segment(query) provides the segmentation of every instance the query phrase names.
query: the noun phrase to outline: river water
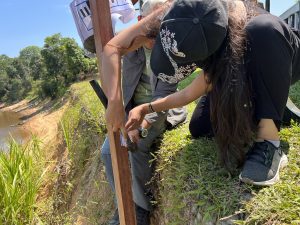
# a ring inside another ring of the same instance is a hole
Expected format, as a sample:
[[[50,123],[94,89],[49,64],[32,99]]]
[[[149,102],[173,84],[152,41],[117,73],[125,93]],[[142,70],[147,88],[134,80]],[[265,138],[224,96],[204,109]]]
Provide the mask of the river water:
[[[28,132],[25,131],[22,127],[18,125],[18,124],[23,121],[20,120],[21,115],[15,112],[11,111],[0,111],[0,150],[8,150],[9,144],[11,137],[17,141],[19,143],[20,143],[28,137]]]

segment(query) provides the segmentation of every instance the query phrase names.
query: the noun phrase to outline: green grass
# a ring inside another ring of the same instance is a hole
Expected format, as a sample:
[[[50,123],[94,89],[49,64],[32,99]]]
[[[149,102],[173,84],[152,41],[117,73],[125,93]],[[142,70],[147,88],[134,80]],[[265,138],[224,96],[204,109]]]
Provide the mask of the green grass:
[[[156,163],[155,180],[157,188],[156,200],[159,224],[172,225],[180,225],[193,223],[198,225],[207,223],[216,224],[218,220],[238,212],[242,214],[247,218],[235,223],[244,224],[300,224],[300,190],[300,151],[300,130],[299,125],[294,123],[289,127],[283,128],[280,134],[283,141],[289,143],[289,148],[285,147],[288,151],[289,165],[281,172],[281,182],[271,187],[265,188],[257,188],[239,183],[237,175],[232,176],[218,164],[217,149],[214,141],[203,138],[192,140],[188,128],[188,122],[173,130],[165,132],[155,158]],[[90,133],[105,134],[104,110],[87,81],[72,86],[71,91],[75,103],[66,113],[63,119],[62,124],[66,145],[75,155],[74,162],[82,168],[85,162],[85,156],[92,145],[87,141],[91,138]],[[300,106],[300,84],[296,84],[291,88],[290,97],[296,104]],[[179,83],[180,90],[190,83],[196,74]],[[190,118],[196,103],[192,103],[187,106]],[[99,218],[107,218],[107,207]],[[244,200],[251,195],[253,196],[249,202]],[[89,209],[88,205],[84,214],[88,215]],[[98,208],[104,203],[104,199],[101,203]]]
[[[188,128],[188,124],[184,124],[176,129],[166,132],[163,137],[162,143],[157,155],[158,164],[156,170],[156,177],[159,178],[158,184],[159,190],[158,204],[165,224],[172,225],[176,225],[187,224],[192,221],[198,216],[201,215],[196,224],[203,224],[206,222],[216,221],[221,218],[232,214],[240,208],[242,195],[248,188],[239,184],[237,176],[231,176],[218,162],[216,145],[214,141],[203,138],[195,140],[191,138]],[[189,105],[188,110],[190,116],[195,106],[195,103]]]
[[[54,201],[61,201],[56,221],[57,224],[73,224],[79,216],[87,219],[85,223],[92,224],[97,224],[107,219],[112,203],[112,197],[107,195],[108,185],[104,177],[103,167],[99,157],[100,147],[105,135],[106,131],[104,116],[104,108],[88,82],[79,82],[72,85],[69,92],[71,100],[70,105],[65,111],[60,124],[61,132],[68,155],[67,163],[69,167],[65,182],[59,187],[60,192],[56,197]],[[76,206],[68,210],[69,201],[76,202]]]
[[[35,224],[39,221],[37,199],[39,189],[42,181],[43,175],[42,163],[40,155],[39,141],[34,138],[31,142],[24,146],[19,145],[14,141],[12,141],[8,152],[0,152],[0,224],[11,225]]]
[[[178,88],[180,90],[184,88],[189,85],[192,81],[198,74],[200,71],[200,69],[196,69],[192,74],[180,82],[179,81]]]
[[[81,107],[79,103],[75,103],[77,104],[73,104],[70,108],[68,108],[64,114],[60,123],[63,133],[66,144],[68,151],[72,152],[74,145],[74,140],[73,140],[76,135],[81,113]]]
[[[191,139],[188,129],[188,124],[181,126],[174,130],[168,131],[164,134],[160,148],[156,157],[157,162],[156,175],[158,190],[157,200],[160,224],[174,225],[194,223],[195,224],[205,224],[209,222],[216,224],[219,219],[238,213],[247,217],[245,219],[235,223],[242,224],[300,224],[300,128],[298,124],[294,123],[289,127],[283,128],[280,133],[282,141],[288,143],[289,148],[285,144],[285,150],[288,151],[289,165],[281,172],[281,182],[271,187],[265,188],[258,188],[251,186],[240,184],[237,176],[230,176],[223,168],[219,166],[216,151],[215,141],[202,138],[195,140]],[[300,83],[298,83],[291,88],[290,96],[296,105],[300,106]],[[191,103],[188,107],[189,116],[191,116],[196,103]],[[193,78],[188,78],[185,83],[181,83],[180,89],[184,88]],[[252,195],[251,201],[244,201]]]
[[[75,162],[77,168],[82,168],[85,162],[86,157],[84,156],[91,150],[87,148],[89,148],[93,141],[92,136],[99,133],[99,136],[103,136],[106,131],[104,119],[104,108],[101,104],[89,83],[87,82],[81,82],[75,84],[71,86],[71,97],[73,100],[70,107],[66,110],[62,118],[61,122],[61,126],[66,146],[71,157],[71,160]]]
[[[78,101],[81,106],[83,106],[86,111],[86,112],[90,114],[89,118],[91,123],[97,128],[99,132],[105,132],[106,130],[105,120],[104,115],[104,108],[97,96],[90,85],[89,82],[80,82],[80,83],[73,84],[71,88],[71,92],[73,92],[74,96],[78,97]]]

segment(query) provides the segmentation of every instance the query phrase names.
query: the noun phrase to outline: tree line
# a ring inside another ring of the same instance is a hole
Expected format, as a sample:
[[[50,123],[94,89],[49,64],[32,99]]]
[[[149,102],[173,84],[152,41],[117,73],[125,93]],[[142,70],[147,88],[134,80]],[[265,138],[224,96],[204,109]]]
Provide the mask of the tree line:
[[[23,99],[29,95],[33,97],[48,97],[55,98],[62,95],[67,89],[70,84],[77,80],[82,79],[86,76],[97,72],[97,66],[96,59],[86,57],[85,52],[76,42],[74,39],[66,37],[62,37],[61,34],[55,34],[45,38],[43,47],[29,46],[21,50],[18,57],[11,58],[6,55],[0,55],[0,102],[12,102]]]

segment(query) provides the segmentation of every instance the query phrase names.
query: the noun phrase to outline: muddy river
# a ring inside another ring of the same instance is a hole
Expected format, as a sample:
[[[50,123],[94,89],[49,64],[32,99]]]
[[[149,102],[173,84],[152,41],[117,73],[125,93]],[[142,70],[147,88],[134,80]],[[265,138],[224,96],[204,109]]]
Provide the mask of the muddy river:
[[[23,129],[18,125],[23,122],[20,119],[21,115],[15,112],[11,111],[6,111],[4,112],[0,110],[0,150],[8,150],[10,138],[14,138],[18,143],[22,143],[26,138],[30,134]]]

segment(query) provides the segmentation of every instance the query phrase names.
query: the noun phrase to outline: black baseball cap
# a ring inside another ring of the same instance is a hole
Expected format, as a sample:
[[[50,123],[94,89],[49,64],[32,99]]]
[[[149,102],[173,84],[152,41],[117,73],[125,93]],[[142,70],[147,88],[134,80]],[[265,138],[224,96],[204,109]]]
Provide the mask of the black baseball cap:
[[[159,34],[157,37],[151,56],[151,66],[153,73],[165,82],[172,83],[176,83],[183,79],[192,73],[197,67],[201,67],[203,61],[213,54],[221,46],[227,34],[228,20],[228,11],[227,0],[175,0],[170,9],[162,20]]]

